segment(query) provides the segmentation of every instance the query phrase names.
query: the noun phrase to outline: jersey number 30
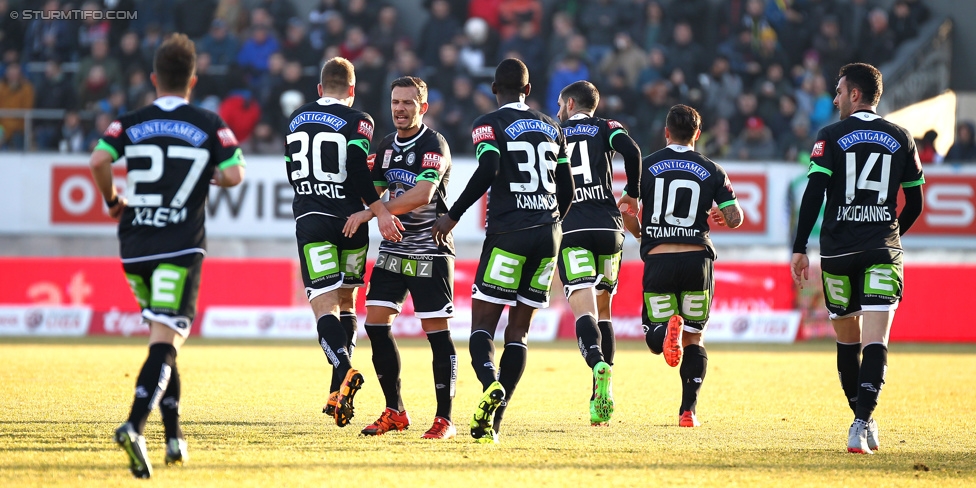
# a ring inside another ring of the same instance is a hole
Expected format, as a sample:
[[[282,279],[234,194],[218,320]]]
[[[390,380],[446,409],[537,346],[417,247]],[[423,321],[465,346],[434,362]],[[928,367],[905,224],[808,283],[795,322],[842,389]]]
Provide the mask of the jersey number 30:
[[[311,139],[311,145],[309,142],[309,134],[305,131],[288,134],[286,138],[286,146],[297,140],[300,146],[298,151],[292,154],[292,161],[299,163],[299,168],[291,172],[292,181],[300,180],[309,176],[310,166],[313,177],[319,182],[343,183],[347,175],[346,169],[347,151],[345,136],[339,133],[327,132],[317,132]],[[322,150],[322,143],[330,142],[336,145],[338,165],[337,172],[329,172],[323,167]],[[311,146],[311,163],[308,158],[308,153],[310,144]]]

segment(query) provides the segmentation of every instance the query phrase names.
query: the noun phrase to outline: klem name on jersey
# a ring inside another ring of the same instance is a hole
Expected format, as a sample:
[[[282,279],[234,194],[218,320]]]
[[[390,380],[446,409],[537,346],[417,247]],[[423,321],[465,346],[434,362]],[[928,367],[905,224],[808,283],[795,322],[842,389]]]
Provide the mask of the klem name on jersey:
[[[656,176],[668,171],[682,171],[694,174],[699,180],[704,181],[710,176],[710,172],[702,166],[694,162],[683,160],[663,160],[651,166],[648,170]]]
[[[155,208],[147,207],[134,207],[135,213],[132,225],[140,225],[161,228],[165,227],[170,224],[178,224],[186,220],[187,214],[186,207],[179,209],[164,207]]]
[[[302,112],[295,116],[289,124],[289,130],[293,132],[301,125],[307,123],[313,123],[325,125],[338,132],[347,122],[340,117],[332,114],[321,112]]]
[[[519,119],[512,123],[505,129],[505,133],[512,139],[516,139],[521,135],[528,132],[539,132],[544,134],[553,140],[557,139],[558,134],[556,128],[544,121],[536,119]]]
[[[596,126],[585,124],[579,124],[577,125],[563,128],[564,135],[567,137],[576,136],[585,136],[592,137],[596,136],[600,129]]]
[[[180,121],[159,119],[155,119],[134,125],[126,129],[126,133],[131,141],[135,143],[148,138],[155,137],[172,137],[180,139],[191,144],[196,147],[200,146],[207,140],[208,136],[206,132],[191,123]]]
[[[887,206],[853,205],[848,206],[839,206],[836,221],[868,222],[891,222],[892,220],[889,210]]]
[[[886,148],[892,153],[896,152],[901,146],[899,142],[893,137],[885,132],[869,130],[856,130],[838,139],[838,143],[845,151],[854,145],[862,143],[872,143],[880,145]]]

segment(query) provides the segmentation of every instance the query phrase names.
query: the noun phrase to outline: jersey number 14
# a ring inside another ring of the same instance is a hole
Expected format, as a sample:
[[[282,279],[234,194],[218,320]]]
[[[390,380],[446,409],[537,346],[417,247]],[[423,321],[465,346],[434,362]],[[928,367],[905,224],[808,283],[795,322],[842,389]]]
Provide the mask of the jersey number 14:
[[[850,204],[854,201],[856,190],[860,189],[878,192],[877,205],[885,204],[888,196],[891,162],[892,155],[888,154],[870,153],[859,177],[857,173],[857,154],[852,152],[846,152],[846,181],[845,190],[846,203]],[[880,174],[880,180],[869,180],[868,177],[880,157],[882,162]]]

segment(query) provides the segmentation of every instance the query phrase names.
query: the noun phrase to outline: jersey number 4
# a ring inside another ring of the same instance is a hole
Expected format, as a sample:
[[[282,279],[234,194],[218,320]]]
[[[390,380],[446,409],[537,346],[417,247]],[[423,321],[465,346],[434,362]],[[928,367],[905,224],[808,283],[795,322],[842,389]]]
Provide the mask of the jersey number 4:
[[[574,176],[578,175],[582,175],[584,185],[589,184],[593,181],[591,168],[587,140],[583,140],[576,142],[567,142],[567,151],[570,155],[572,163],[571,171]],[[579,150],[578,153],[575,151],[578,146]],[[580,164],[576,164],[577,159],[579,160]],[[577,153],[580,158],[576,158]]]
[[[857,154],[852,152],[846,152],[846,187],[845,195],[847,204],[854,202],[856,190],[860,189],[878,192],[877,205],[885,204],[888,196],[891,162],[891,154],[870,153],[859,178],[857,174]],[[880,180],[869,180],[868,178],[880,156],[881,162]]]
[[[134,207],[162,207],[162,195],[157,193],[141,193],[138,184],[150,184],[158,182],[163,176],[164,168],[164,153],[160,146],[152,144],[141,144],[125,146],[125,156],[129,160],[147,157],[150,161],[150,167],[146,169],[131,170],[127,172],[127,186],[130,190],[131,194],[127,205]],[[168,146],[165,158],[191,160],[192,164],[183,181],[169,204],[170,208],[179,209],[184,206],[206,167],[210,157],[209,151],[205,149],[185,146]]]
[[[551,176],[555,167],[555,154],[558,147],[555,143],[547,141],[540,142],[536,147],[525,141],[509,141],[506,145],[507,152],[522,152],[526,154],[527,158],[525,162],[518,162],[518,171],[529,175],[529,183],[510,182],[510,191],[520,193],[535,193],[538,189],[540,182],[547,193],[555,193],[556,185]]]

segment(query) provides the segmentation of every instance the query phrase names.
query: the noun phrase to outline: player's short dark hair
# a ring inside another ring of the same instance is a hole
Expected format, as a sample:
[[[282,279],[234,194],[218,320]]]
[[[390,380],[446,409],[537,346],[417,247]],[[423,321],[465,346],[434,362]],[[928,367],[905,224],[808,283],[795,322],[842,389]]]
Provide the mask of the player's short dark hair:
[[[356,80],[354,66],[348,59],[341,57],[333,57],[323,65],[320,76],[320,82],[324,92],[332,93],[345,91],[350,86],[355,85]]]
[[[572,98],[580,108],[586,111],[590,111],[595,110],[599,103],[600,95],[596,87],[589,81],[582,80],[574,82],[567,86],[561,91],[560,96],[564,102],[570,98]]]
[[[174,33],[165,40],[157,49],[155,53],[153,64],[157,87],[162,91],[183,91],[188,87],[190,79],[194,74],[196,62],[195,44],[187,35],[180,33]]]
[[[494,76],[494,82],[498,91],[505,94],[515,94],[523,92],[525,86],[529,84],[529,73],[527,68],[522,61],[514,58],[509,58],[502,61],[496,68]]]
[[[408,88],[412,87],[417,89],[418,95],[417,100],[421,103],[427,103],[428,93],[428,87],[425,81],[418,77],[410,76],[403,76],[396,79],[391,82],[390,89],[398,87],[404,87]]]
[[[869,64],[863,63],[850,63],[841,68],[839,74],[839,78],[846,77],[846,81],[848,85],[848,89],[857,88],[862,94],[865,102],[872,106],[877,106],[881,97],[883,90],[882,74],[877,68]]]
[[[690,142],[701,127],[701,118],[699,113],[693,108],[689,106],[681,104],[676,104],[669,111],[666,120],[666,126],[673,142]]]

